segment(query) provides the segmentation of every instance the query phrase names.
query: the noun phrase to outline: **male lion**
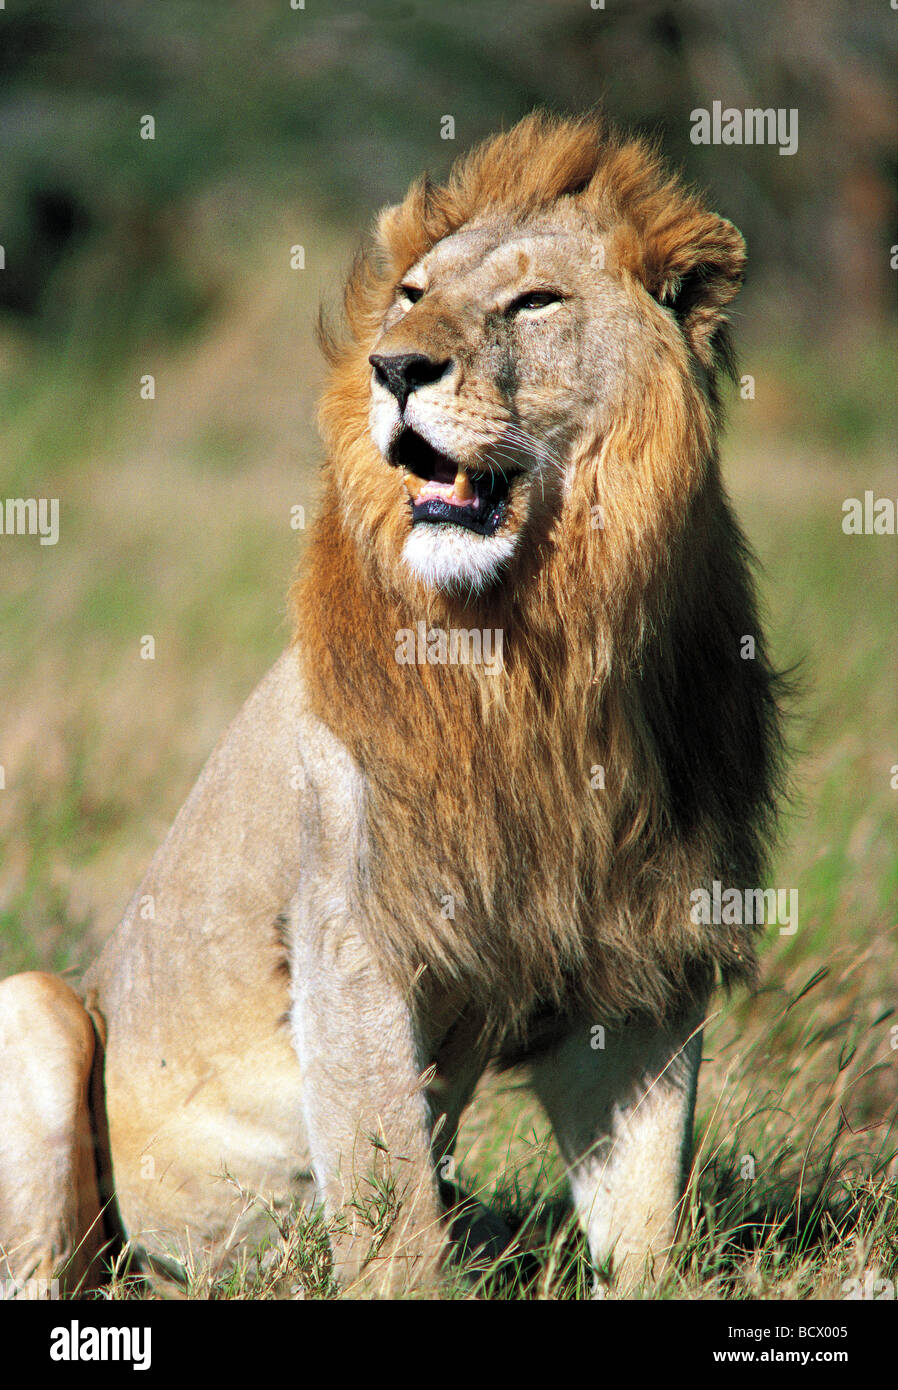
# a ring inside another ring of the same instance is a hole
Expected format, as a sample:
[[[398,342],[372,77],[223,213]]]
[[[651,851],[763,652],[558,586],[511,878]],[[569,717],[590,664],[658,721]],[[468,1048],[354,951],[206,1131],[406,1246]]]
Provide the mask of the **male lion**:
[[[225,1260],[265,1226],[222,1173],[279,1206],[300,1197],[344,1217],[334,1250],[337,1274],[375,1292],[433,1278],[447,1246],[438,1172],[478,1079],[489,1064],[525,1067],[554,1127],[593,1258],[628,1285],[661,1266],[673,1240],[689,1154],[703,1015],[714,983],[751,980],[756,965],[751,927],[695,923],[689,895],[717,880],[736,889],[758,884],[777,795],[780,744],[776,681],[760,635],[745,544],[723,493],[718,465],[719,377],[731,364],[723,317],[743,278],[743,238],[669,174],[646,144],[606,135],[595,119],[557,120],[536,113],[458,162],[443,187],[423,180],[379,218],[376,240],[348,280],[344,336],[322,335],[331,370],[320,416],[328,455],[324,501],[294,593],[296,636],[219,744],[109,943],[83,981],[82,1002],[61,981],[35,973],[1,986],[0,1238],[10,1274],[84,1276],[100,1245],[100,1202],[149,1261]],[[372,1248],[362,1210],[376,1192],[390,1192],[394,1219]]]

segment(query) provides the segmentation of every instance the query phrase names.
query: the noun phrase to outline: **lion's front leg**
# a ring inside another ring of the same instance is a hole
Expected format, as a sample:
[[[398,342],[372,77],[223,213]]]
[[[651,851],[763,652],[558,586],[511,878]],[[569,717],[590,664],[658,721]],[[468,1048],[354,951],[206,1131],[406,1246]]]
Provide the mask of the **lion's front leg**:
[[[675,1237],[680,1205],[690,1161],[696,1085],[701,1056],[701,1013],[691,1011],[678,1025],[664,1028],[644,1023],[606,1031],[584,1018],[554,1049],[532,1065],[533,1085],[551,1120],[568,1171],[576,1209],[587,1235],[592,1259],[597,1267],[606,1266],[610,1256],[616,1285],[621,1291],[661,1272]]]
[[[333,1243],[336,1274],[344,1285],[361,1279],[360,1289],[369,1295],[395,1295],[413,1286],[419,1288],[433,1281],[445,1250],[438,1185],[431,1154],[431,1118],[421,1074],[427,1061],[420,1055],[409,1008],[399,991],[387,981],[354,927],[342,917],[299,933],[293,955],[293,1036],[303,1075],[303,1103],[316,1180],[328,1215],[338,1218]]]

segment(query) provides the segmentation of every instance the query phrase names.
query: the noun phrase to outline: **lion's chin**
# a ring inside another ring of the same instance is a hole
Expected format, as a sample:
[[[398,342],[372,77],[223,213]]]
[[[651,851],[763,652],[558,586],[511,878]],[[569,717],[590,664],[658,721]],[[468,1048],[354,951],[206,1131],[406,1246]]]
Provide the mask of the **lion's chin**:
[[[506,531],[490,536],[483,536],[462,527],[447,523],[437,524],[423,522],[414,525],[403,546],[402,557],[405,566],[427,587],[447,593],[464,595],[477,594],[500,582],[516,549],[517,535]]]

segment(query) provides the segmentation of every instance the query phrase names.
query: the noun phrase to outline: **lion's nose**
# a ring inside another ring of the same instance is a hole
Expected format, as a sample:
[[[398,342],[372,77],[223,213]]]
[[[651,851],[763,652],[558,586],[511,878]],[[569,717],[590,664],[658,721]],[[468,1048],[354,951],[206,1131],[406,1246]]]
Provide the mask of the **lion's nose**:
[[[438,381],[452,365],[449,360],[435,360],[423,353],[403,353],[392,355],[372,354],[369,359],[378,381],[392,393],[398,402],[400,412],[404,410],[409,394],[418,387]]]

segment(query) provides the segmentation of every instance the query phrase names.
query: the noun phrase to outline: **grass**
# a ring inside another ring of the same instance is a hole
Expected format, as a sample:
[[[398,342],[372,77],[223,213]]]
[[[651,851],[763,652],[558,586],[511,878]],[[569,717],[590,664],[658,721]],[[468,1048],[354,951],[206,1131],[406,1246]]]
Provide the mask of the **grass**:
[[[337,285],[347,246],[337,232],[320,241],[314,266],[303,274],[271,272],[280,254],[265,248],[221,317],[184,347],[103,379],[78,374],[76,346],[62,362],[29,353],[26,344],[0,343],[0,357],[23,365],[11,372],[0,417],[0,495],[60,496],[60,545],[4,539],[0,619],[0,766],[0,975],[24,968],[81,969],[109,933],[221,730],[288,637],[283,596],[302,536],[290,529],[291,506],[315,513],[319,451],[310,425],[320,374],[310,334],[315,303]],[[778,349],[753,353],[759,399],[734,402],[726,453],[728,482],[763,565],[762,588],[775,650],[783,663],[804,659],[805,695],[795,732],[795,790],[771,884],[799,889],[799,929],[767,940],[762,989],[753,999],[720,1000],[709,1026],[700,1086],[695,1157],[677,1256],[654,1296],[705,1299],[844,1297],[844,1281],[898,1280],[896,1121],[898,1026],[898,880],[891,767],[897,762],[893,539],[842,535],[841,502],[867,487],[894,497],[896,484],[879,431],[870,424],[869,384],[854,398],[847,383],[818,410],[819,386],[804,397],[814,418],[803,431],[781,403],[802,390],[808,370]],[[540,1110],[513,1078],[484,1081],[459,1135],[462,1188],[505,1216],[515,1238],[507,1258],[447,1276],[446,1298],[567,1299],[588,1293],[589,1275],[581,1240],[571,1225],[561,1166]],[[201,1298],[335,1297],[324,1221],[318,1215],[271,1213],[276,1246],[252,1253],[224,1279],[195,1267],[185,1293]],[[148,1297],[147,1287],[120,1265],[106,1292],[116,1298]],[[136,379],[152,368],[160,385],[155,402],[139,401]],[[155,661],[140,659],[143,636],[155,637]]]

